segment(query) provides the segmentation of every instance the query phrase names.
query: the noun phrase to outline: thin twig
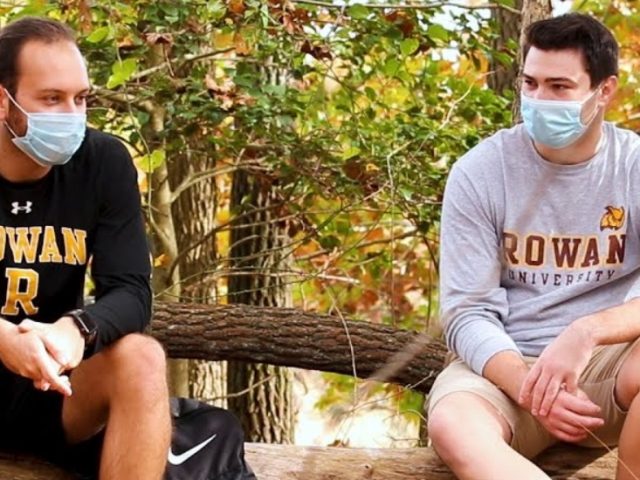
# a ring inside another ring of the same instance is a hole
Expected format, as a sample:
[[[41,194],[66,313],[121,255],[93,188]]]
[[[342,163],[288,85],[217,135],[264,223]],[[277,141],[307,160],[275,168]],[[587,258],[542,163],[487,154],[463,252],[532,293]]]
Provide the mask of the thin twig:
[[[273,379],[276,375],[271,375],[259,381],[254,383],[247,388],[241,391],[229,394],[222,396],[207,398],[203,399],[207,402],[213,402],[226,399],[232,398],[236,398],[247,394],[262,384],[266,383]]]
[[[366,379],[368,381],[387,382],[402,370],[415,358],[422,352],[427,345],[431,343],[433,339],[429,335],[420,334],[415,337],[411,343],[401,350],[395,353],[385,364]],[[363,388],[360,393],[366,393]]]
[[[596,435],[591,431],[582,425],[580,425],[583,429],[603,447],[616,458],[617,462],[626,469],[631,476],[636,480],[640,480],[633,472],[627,464],[621,459],[619,455],[614,451],[604,442]]]
[[[481,5],[469,5],[447,2],[434,2],[420,5],[406,4],[356,4],[371,9],[385,9],[408,10],[429,10],[444,7],[449,7],[470,10],[493,9],[502,9],[521,16],[521,11],[505,5],[492,3]],[[342,8],[344,6],[317,0],[290,0],[296,4],[304,4],[324,7],[333,9]]]
[[[235,47],[231,47],[229,48],[197,55],[186,55],[180,66],[182,66],[198,61],[226,53],[235,49]],[[170,63],[167,59],[167,61],[144,70],[135,74],[130,77],[129,81],[135,81],[164,69],[170,67]]]

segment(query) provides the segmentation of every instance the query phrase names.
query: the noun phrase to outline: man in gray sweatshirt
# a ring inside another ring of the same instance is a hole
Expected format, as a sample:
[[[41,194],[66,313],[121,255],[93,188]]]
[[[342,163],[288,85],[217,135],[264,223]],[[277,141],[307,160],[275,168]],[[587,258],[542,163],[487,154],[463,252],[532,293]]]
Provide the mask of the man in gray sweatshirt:
[[[618,46],[609,29],[587,15],[571,14],[534,23],[527,31],[521,100],[523,124],[501,131],[477,145],[454,165],[446,186],[441,227],[441,312],[447,343],[456,357],[434,383],[429,402],[429,432],[435,449],[460,479],[487,480],[523,480],[549,478],[529,459],[560,440],[590,446],[619,444],[618,480],[640,477],[640,333],[640,168],[640,141],[636,135],[604,121],[604,111],[614,96],[618,80]]]

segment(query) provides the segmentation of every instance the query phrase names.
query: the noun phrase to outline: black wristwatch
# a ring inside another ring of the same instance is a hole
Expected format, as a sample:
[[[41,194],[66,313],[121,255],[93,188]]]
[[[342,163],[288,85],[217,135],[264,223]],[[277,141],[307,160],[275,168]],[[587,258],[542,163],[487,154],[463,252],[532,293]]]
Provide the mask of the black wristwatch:
[[[97,335],[98,329],[97,325],[85,311],[81,309],[75,309],[65,313],[65,316],[71,317],[78,328],[85,341],[85,350],[89,349],[95,342]]]

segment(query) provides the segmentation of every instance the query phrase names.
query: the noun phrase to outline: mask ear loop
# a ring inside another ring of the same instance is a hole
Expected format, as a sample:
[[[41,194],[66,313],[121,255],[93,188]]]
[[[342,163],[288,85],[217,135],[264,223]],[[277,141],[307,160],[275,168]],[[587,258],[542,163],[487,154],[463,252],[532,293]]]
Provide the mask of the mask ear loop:
[[[7,129],[11,134],[13,137],[14,138],[18,138],[18,136],[15,132],[9,125],[7,121],[5,119],[4,124]]]
[[[28,119],[29,118],[29,114],[22,108],[8,91],[7,89],[3,87],[3,89],[5,93],[10,100],[27,118]],[[4,124],[7,129],[13,136],[13,138],[19,138],[17,134],[15,132],[9,125],[7,121],[5,119]]]
[[[597,115],[600,110],[600,107],[596,107],[598,108],[595,108],[591,117],[587,122],[583,122],[581,117],[580,122],[584,125],[582,126],[588,127],[595,119]],[[587,103],[598,94],[601,90],[602,85],[599,85],[593,93],[588,99],[586,99],[582,105],[581,111],[581,115],[582,117],[582,109],[586,103]],[[597,106],[597,101],[596,104]]]
[[[13,97],[8,91],[7,89],[3,87],[5,93],[13,104],[26,116],[28,117],[29,115],[29,113],[24,110],[17,102]]]

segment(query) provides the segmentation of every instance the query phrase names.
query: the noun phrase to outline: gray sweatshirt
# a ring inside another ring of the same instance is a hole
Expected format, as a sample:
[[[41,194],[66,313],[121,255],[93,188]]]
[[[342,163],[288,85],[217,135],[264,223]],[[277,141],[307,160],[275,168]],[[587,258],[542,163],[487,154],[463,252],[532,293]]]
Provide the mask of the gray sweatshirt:
[[[448,346],[478,374],[482,374],[486,362],[499,351],[512,350],[528,356],[536,356],[573,321],[585,315],[620,304],[640,293],[640,140],[636,134],[605,123],[603,141],[597,154],[589,161],[575,165],[554,165],[539,156],[522,125],[500,131],[473,148],[454,165],[446,185],[441,226],[441,316]]]

